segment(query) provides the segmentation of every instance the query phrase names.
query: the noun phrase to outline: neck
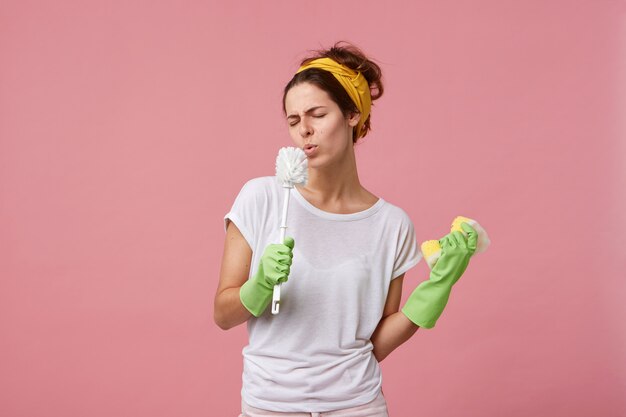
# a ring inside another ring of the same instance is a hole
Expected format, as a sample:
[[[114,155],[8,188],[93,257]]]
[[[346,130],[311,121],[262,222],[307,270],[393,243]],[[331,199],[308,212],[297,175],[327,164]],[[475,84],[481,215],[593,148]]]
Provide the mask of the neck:
[[[334,202],[353,197],[361,192],[362,188],[359,180],[353,147],[349,152],[349,156],[342,160],[340,164],[327,166],[320,168],[315,168],[309,167],[307,185],[303,188],[309,192],[316,194],[321,202]]]

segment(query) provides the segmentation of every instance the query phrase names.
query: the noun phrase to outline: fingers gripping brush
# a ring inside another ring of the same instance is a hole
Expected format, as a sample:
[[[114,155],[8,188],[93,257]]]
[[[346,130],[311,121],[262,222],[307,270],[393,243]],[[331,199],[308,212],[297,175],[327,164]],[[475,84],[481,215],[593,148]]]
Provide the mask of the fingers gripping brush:
[[[276,176],[279,183],[285,188],[282,215],[282,219],[280,229],[280,243],[284,242],[287,226],[287,217],[290,193],[295,184],[306,184],[307,180],[307,169],[308,165],[306,155],[302,149],[293,147],[282,147],[279,151],[276,161]],[[274,315],[279,313],[281,290],[282,282],[274,286],[271,311]]]

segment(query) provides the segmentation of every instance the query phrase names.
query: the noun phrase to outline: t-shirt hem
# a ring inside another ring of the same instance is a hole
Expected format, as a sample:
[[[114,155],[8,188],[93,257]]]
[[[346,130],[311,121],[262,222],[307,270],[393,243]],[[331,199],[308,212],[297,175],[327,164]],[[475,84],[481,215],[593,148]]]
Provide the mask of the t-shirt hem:
[[[419,263],[423,256],[420,254],[415,260],[408,263],[404,265],[395,272],[392,276],[392,280],[399,277],[401,275],[418,264]]]
[[[302,413],[322,413],[360,406],[367,404],[375,400],[381,391],[382,385],[379,385],[373,394],[346,401],[327,403],[323,402],[312,404],[304,404],[300,401],[295,400],[292,402],[286,403],[270,402],[257,400],[246,395],[244,388],[241,393],[242,399],[249,406],[267,411],[279,412]]]

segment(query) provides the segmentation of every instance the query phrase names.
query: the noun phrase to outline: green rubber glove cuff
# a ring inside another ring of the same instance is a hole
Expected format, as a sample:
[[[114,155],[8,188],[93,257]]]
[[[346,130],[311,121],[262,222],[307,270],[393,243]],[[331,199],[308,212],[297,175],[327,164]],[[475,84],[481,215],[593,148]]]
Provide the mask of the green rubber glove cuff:
[[[273,294],[273,288],[269,288],[264,285],[258,280],[250,279],[244,283],[240,289],[240,300],[243,306],[252,314],[256,317],[259,317],[265,310],[271,301]]]
[[[448,301],[451,290],[451,286],[446,283],[444,283],[429,280],[422,283],[414,290],[401,310],[404,315],[412,322],[420,327],[428,329],[433,328],[441,315]]]

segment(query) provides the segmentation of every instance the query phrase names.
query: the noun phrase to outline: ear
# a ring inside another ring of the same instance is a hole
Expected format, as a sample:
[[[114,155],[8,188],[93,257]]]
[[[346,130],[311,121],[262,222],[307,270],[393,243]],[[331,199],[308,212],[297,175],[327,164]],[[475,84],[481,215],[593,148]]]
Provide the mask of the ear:
[[[357,126],[360,120],[361,116],[361,114],[359,113],[351,113],[350,117],[348,119],[349,126],[353,127]]]

